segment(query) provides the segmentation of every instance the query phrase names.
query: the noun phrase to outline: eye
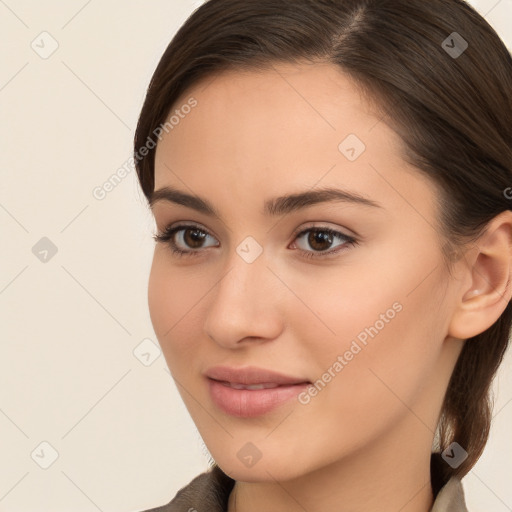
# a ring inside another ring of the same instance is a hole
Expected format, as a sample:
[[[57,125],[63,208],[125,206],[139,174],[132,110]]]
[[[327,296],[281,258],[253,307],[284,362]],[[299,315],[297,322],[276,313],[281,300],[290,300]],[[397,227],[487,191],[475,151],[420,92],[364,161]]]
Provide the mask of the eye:
[[[354,237],[346,235],[340,232],[327,227],[317,226],[300,231],[296,236],[296,240],[304,239],[307,245],[308,245],[314,250],[300,249],[300,252],[307,258],[323,258],[338,253],[348,247],[356,245],[357,241]],[[329,250],[335,238],[344,242],[335,247],[342,247],[334,250]]]
[[[299,248],[299,252],[306,258],[323,258],[337,253],[344,249],[357,244],[357,240],[353,237],[327,227],[315,226],[303,230],[294,234],[294,241],[304,239],[313,250]],[[170,246],[172,253],[178,257],[185,256],[195,256],[201,253],[200,249],[207,247],[219,246],[214,244],[209,246],[204,246],[203,243],[209,237],[214,238],[205,230],[197,226],[188,224],[175,226],[171,228],[167,227],[162,234],[156,235],[153,237],[155,241],[165,243]],[[341,240],[342,243],[338,245],[342,249],[328,250],[334,239]],[[310,235],[305,238],[308,233]]]
[[[177,256],[194,255],[199,251],[196,250],[189,250],[185,248],[199,249],[203,248],[202,244],[205,239],[212,236],[207,231],[194,225],[179,225],[172,228],[167,227],[162,234],[156,235],[153,237],[155,241],[166,243],[170,246],[172,253]],[[175,240],[176,237],[179,241],[177,244]],[[184,245],[185,249],[182,248]]]

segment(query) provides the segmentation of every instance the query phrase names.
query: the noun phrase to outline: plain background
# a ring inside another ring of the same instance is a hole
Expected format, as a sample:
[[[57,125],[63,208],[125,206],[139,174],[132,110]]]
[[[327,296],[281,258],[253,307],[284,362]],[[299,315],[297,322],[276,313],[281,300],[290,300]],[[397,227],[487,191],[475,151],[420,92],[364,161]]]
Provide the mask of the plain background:
[[[171,37],[200,2],[181,0],[105,0],[46,1],[0,0],[0,138],[1,162],[0,215],[2,254],[0,269],[1,346],[0,377],[0,512],[48,512],[139,511],[167,503],[181,487],[207,468],[207,451],[179,396],[158,347],[148,313],[147,284],[153,248],[153,222],[132,170],[102,201],[95,198],[92,191],[107,181],[130,157],[135,126],[150,77]],[[512,511],[512,356],[509,352],[496,381],[496,407],[492,434],[483,457],[464,481],[470,511]],[[472,2],[512,49],[512,0],[476,0]]]

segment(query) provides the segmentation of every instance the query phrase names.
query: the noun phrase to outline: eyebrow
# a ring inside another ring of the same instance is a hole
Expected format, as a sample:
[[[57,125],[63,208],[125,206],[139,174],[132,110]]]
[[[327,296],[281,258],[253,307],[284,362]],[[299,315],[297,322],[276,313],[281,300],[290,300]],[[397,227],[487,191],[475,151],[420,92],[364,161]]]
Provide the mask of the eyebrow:
[[[263,214],[269,216],[277,216],[286,214],[312,206],[321,203],[336,202],[351,203],[369,207],[380,208],[384,207],[371,199],[354,192],[332,188],[324,188],[322,189],[310,190],[293,194],[281,196],[265,201],[263,210]],[[153,191],[149,199],[149,204],[152,209],[157,202],[164,201],[184,206],[195,210],[206,215],[221,219],[220,215],[216,208],[207,200],[198,196],[189,194],[167,186],[155,191]]]

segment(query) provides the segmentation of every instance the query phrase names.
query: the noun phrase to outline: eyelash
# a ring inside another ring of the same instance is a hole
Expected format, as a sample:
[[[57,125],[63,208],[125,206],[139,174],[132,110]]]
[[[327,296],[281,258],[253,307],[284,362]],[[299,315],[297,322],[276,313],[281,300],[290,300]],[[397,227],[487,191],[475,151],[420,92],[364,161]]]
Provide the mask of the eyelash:
[[[326,258],[358,244],[358,241],[352,237],[327,227],[315,226],[294,233],[294,241],[309,232],[317,232],[325,233],[334,237],[344,239],[345,243],[334,250],[319,252],[321,251],[306,251],[302,249],[297,249],[304,257],[309,259],[322,258]],[[175,234],[180,231],[185,231],[188,229],[194,229],[207,235],[212,236],[205,230],[198,226],[197,225],[179,225],[172,228],[167,227],[162,234],[152,236],[156,242],[166,243],[170,247],[172,254],[178,257],[186,256],[191,257],[197,256],[201,251],[200,249],[187,251],[179,249],[173,239]]]

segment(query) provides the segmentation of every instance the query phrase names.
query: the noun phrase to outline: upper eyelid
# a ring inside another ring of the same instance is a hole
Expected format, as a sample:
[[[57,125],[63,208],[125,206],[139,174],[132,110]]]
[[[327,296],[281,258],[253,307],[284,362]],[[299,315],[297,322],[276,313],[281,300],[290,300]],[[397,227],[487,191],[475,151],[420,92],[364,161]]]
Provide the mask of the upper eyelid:
[[[359,236],[347,228],[343,228],[333,227],[326,224],[326,221],[309,221],[314,224],[303,225],[292,232],[296,236],[303,231],[310,229],[329,229],[335,231],[345,230],[351,233],[340,233],[349,236]],[[202,224],[191,221],[181,221],[184,223],[179,223],[175,225],[169,224],[164,227],[163,231],[168,230],[176,230],[182,228],[187,228],[194,227],[206,232],[208,234],[212,236],[217,236],[212,234],[211,230],[203,226]]]

